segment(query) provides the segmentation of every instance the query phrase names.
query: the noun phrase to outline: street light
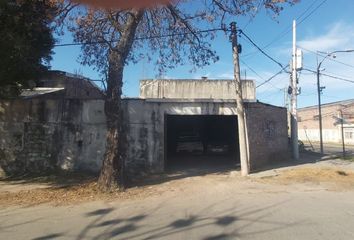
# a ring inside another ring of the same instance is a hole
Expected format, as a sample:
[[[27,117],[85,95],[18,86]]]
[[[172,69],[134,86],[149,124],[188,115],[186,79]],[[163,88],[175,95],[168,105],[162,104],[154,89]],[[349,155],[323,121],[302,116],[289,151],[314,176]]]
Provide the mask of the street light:
[[[329,53],[325,53],[326,55],[322,60],[321,62],[318,62],[318,54],[317,57],[317,85],[318,99],[318,103],[319,121],[319,126],[320,132],[319,130],[320,136],[320,151],[322,155],[323,153],[323,144],[322,127],[322,123],[321,104],[321,94],[323,87],[320,86],[320,68],[325,59],[326,59],[329,57],[337,58],[336,57],[335,53],[345,53],[354,52],[354,50],[336,50],[338,51],[333,51]],[[324,52],[317,51],[317,53],[322,53]]]

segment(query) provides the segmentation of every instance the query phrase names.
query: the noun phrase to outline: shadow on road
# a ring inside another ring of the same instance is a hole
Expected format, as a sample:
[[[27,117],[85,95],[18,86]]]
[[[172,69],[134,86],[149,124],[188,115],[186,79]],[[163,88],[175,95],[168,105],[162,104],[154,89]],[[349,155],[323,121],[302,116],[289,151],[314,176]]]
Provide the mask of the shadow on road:
[[[53,239],[61,237],[67,237],[78,240],[90,238],[94,240],[103,239],[110,239],[114,238],[125,239],[180,239],[181,235],[186,236],[193,236],[200,235],[202,239],[206,240],[221,239],[233,239],[236,237],[251,236],[280,230],[298,225],[305,224],[305,222],[289,222],[269,220],[268,216],[276,211],[278,207],[287,202],[277,202],[271,205],[259,207],[250,207],[245,209],[232,207],[225,208],[223,203],[215,203],[204,207],[195,213],[181,218],[172,213],[163,222],[156,222],[156,212],[166,204],[163,204],[145,213],[127,218],[115,218],[117,209],[110,208],[104,209],[98,209],[84,214],[83,217],[93,218],[77,235],[66,235],[62,233],[49,233],[46,235],[35,238],[32,240],[49,239]],[[261,224],[265,226],[261,230],[254,227],[255,224]],[[216,208],[221,210],[211,212],[210,209]]]
[[[148,174],[144,176],[131,179],[128,183],[128,187],[145,186],[160,184],[169,181],[176,180],[191,177],[199,176],[203,176],[211,174],[221,175],[228,174],[233,171],[240,171],[240,164],[233,160],[228,157],[222,156],[189,156],[187,157],[180,157],[172,164],[171,164],[166,168],[164,173],[154,174]]]

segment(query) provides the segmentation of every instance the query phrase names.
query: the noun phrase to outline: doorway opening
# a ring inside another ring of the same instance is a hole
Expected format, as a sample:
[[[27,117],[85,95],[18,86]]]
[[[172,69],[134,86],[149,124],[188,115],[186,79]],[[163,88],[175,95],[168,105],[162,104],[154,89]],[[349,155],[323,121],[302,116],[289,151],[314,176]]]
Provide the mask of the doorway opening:
[[[166,115],[165,124],[165,169],[167,172],[195,170],[210,173],[231,170],[240,169],[240,164],[237,116],[219,115]]]

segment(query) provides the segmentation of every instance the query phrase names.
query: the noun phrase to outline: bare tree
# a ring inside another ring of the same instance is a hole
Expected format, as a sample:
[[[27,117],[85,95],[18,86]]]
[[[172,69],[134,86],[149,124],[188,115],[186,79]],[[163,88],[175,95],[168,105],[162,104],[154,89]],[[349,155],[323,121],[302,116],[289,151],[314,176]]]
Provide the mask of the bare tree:
[[[260,8],[264,8],[272,14],[277,14],[281,11],[284,4],[293,4],[297,0],[201,0],[197,1],[179,0],[167,5],[151,7],[147,9],[97,9],[60,1],[62,11],[60,16],[61,20],[66,19],[70,30],[73,34],[75,42],[82,44],[82,53],[80,59],[82,64],[93,66],[106,78],[107,91],[105,101],[105,112],[107,120],[107,137],[106,150],[98,183],[101,189],[105,191],[124,188],[124,162],[127,146],[121,101],[124,67],[130,62],[136,62],[143,58],[156,59],[155,64],[160,72],[178,65],[189,64],[194,68],[202,67],[218,60],[217,54],[211,47],[211,42],[216,34],[215,28],[220,29],[231,17],[256,13]]]

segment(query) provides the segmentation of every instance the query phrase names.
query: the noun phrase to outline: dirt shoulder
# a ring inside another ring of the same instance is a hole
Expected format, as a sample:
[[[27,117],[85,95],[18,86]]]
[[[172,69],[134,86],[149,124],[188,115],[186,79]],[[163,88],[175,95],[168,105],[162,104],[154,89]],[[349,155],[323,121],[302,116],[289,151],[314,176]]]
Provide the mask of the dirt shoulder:
[[[52,176],[24,179],[10,179],[0,181],[0,206],[6,206],[20,205],[29,206],[41,204],[60,205],[65,205],[78,204],[83,202],[98,201],[114,201],[139,200],[151,197],[164,197],[178,196],[181,194],[192,194],[198,191],[207,191],[212,188],[219,192],[223,192],[232,190],[241,193],[273,192],[296,191],[320,190],[341,191],[354,191],[354,163],[337,159],[334,159],[320,162],[276,169],[256,174],[253,174],[246,178],[241,177],[239,171],[228,171],[212,174],[196,174],[192,176],[164,175],[153,176],[143,181],[135,187],[130,187],[123,192],[101,193],[96,184],[97,178],[93,176],[71,175]]]
[[[280,171],[275,175],[258,178],[258,181],[264,183],[286,185],[295,184],[306,184],[321,185],[326,186],[327,190],[338,191],[349,190],[354,191],[354,171],[346,170],[342,168],[334,167],[301,167],[299,168],[289,169]]]

